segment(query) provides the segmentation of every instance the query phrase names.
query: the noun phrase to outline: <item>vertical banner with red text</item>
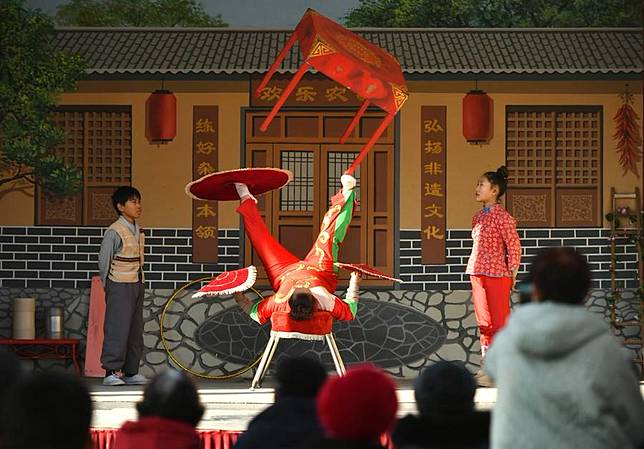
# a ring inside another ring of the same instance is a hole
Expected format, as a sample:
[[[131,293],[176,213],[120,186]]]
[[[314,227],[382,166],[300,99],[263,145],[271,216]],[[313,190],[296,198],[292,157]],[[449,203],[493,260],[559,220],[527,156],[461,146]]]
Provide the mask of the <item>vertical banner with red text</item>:
[[[208,174],[218,170],[218,106],[193,106],[193,179],[198,179]],[[209,201],[193,200],[192,227],[192,261],[196,263],[216,263],[218,254],[218,206],[216,201]]]
[[[447,171],[446,162],[446,106],[421,106],[421,250],[421,264],[438,264],[445,263],[446,257],[446,175]]]

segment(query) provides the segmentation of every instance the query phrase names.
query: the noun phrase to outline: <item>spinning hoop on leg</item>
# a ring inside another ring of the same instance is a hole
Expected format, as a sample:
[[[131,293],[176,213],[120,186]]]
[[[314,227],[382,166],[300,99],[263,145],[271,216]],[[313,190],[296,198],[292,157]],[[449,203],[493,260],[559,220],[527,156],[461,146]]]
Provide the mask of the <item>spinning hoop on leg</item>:
[[[186,283],[174,290],[172,294],[164,305],[160,320],[160,336],[165,350],[172,362],[183,370],[195,376],[206,379],[217,380],[228,380],[238,376],[254,368],[259,362],[264,352],[260,352],[254,360],[249,364],[239,369],[228,374],[220,375],[211,375],[196,371],[186,366],[178,360],[171,350],[165,337],[164,328],[164,322],[168,308],[181,292],[195,284],[212,280],[214,277],[203,277]],[[254,291],[259,298],[264,298],[258,291],[251,287],[250,290]]]

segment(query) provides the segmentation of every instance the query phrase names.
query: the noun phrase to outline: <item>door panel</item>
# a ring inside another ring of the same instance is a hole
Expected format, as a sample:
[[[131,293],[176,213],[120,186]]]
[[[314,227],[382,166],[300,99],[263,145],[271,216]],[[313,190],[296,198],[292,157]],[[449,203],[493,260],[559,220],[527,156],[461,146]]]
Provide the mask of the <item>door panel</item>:
[[[274,214],[273,231],[284,247],[288,249],[299,258],[304,258],[312,246],[317,235],[320,217],[316,199],[320,186],[320,179],[318,174],[319,160],[319,146],[308,144],[274,144],[274,166],[290,170],[293,174],[293,180],[276,194],[273,199]]]

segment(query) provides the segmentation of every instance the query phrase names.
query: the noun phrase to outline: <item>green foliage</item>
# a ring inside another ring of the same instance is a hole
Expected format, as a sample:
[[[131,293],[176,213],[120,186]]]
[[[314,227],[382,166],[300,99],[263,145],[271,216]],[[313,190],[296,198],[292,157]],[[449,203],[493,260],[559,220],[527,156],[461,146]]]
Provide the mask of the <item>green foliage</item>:
[[[0,159],[0,186],[22,180],[40,184],[46,193],[56,196],[69,196],[82,188],[82,173],[55,155],[54,149],[63,139],[63,132],[50,122],[49,117],[61,93],[74,89],[76,81],[82,76],[84,67],[79,56],[56,51],[52,45],[54,29],[51,18],[37,11],[26,9],[22,0],[3,0],[0,6],[0,48],[2,52],[0,59],[0,133],[2,137]]]
[[[360,0],[360,5],[349,12],[345,18],[346,25],[352,27],[546,27],[623,27],[642,26],[642,4],[640,0],[446,0],[442,1],[428,0]]]
[[[616,211],[610,212],[605,215],[605,218],[609,223],[614,224],[615,229],[620,229],[632,227],[637,224],[637,214],[630,211],[629,207],[619,207]]]
[[[221,15],[211,16],[205,11],[201,3],[196,0],[71,0],[70,2],[58,7],[55,19],[57,24],[63,26],[90,26],[113,27],[224,27],[228,24],[223,21]]]

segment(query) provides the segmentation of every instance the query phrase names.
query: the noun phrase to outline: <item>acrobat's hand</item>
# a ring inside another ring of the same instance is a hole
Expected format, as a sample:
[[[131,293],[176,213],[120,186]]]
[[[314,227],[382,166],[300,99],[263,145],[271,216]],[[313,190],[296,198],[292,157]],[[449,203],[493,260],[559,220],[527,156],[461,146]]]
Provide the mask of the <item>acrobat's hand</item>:
[[[353,190],[356,185],[356,180],[353,176],[346,174],[345,174],[341,176],[341,183],[344,191],[349,191]]]
[[[252,309],[253,303],[246,295],[240,292],[236,292],[232,294],[234,298],[237,303],[242,309],[245,313],[250,313],[251,309]]]
[[[349,284],[346,295],[346,299],[356,301],[359,299],[359,283],[362,277],[360,273],[356,271],[352,271]]]

